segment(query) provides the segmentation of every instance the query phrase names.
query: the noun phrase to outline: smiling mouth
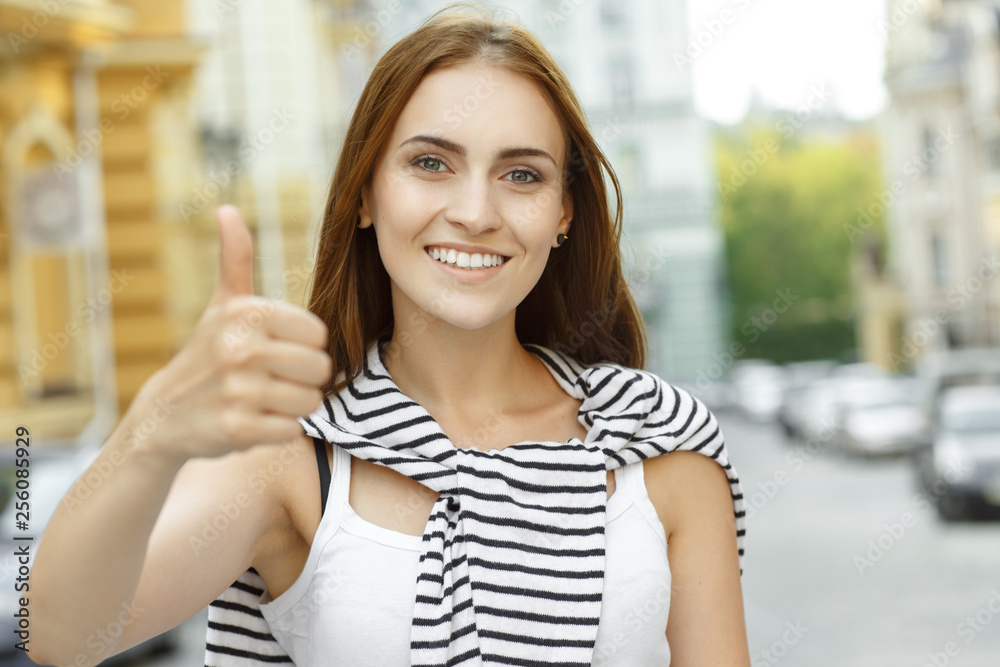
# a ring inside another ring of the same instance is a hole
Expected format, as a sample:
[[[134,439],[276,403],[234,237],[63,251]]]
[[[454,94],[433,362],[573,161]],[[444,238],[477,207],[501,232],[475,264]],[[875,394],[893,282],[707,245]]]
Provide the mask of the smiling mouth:
[[[449,266],[472,271],[493,268],[503,264],[510,258],[498,254],[468,253],[437,247],[429,246],[424,249],[431,258]]]

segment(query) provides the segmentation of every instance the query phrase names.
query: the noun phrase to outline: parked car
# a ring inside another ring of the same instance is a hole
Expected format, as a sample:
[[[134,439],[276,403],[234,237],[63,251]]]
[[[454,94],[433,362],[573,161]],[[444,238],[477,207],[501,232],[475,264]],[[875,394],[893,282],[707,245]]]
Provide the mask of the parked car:
[[[816,360],[785,364],[786,382],[785,389],[782,396],[782,401],[777,413],[777,419],[786,434],[790,439],[800,436],[804,420],[804,401],[812,384],[819,380],[829,376],[837,364],[831,360]]]
[[[967,348],[930,353],[922,357],[917,367],[917,374],[928,384],[927,404],[928,412],[932,412],[939,401],[940,394],[949,387],[983,384],[1000,385],[1000,349],[990,348]]]
[[[837,433],[837,444],[848,454],[866,456],[880,456],[906,454],[929,440],[929,422],[923,408],[926,384],[916,378],[901,376],[883,377],[852,382],[849,392],[842,394],[838,403],[838,414],[835,420]]]
[[[11,497],[15,481],[15,450],[11,447],[0,448],[0,484],[3,490],[2,505],[3,509],[0,513],[0,546],[4,554],[0,559],[0,589],[7,593],[0,598],[0,613],[3,619],[0,630],[6,637],[16,638],[19,602],[14,586],[21,566],[15,553],[18,546],[28,544],[28,568],[32,565],[39,541],[48,522],[64,496],[97,455],[99,447],[75,448],[44,446],[33,446],[29,457],[30,511],[27,530],[16,530],[16,506]],[[179,644],[179,631],[175,628],[104,660],[103,665],[122,665],[137,658],[172,650]],[[15,640],[3,642],[0,648],[0,667],[35,666],[23,651],[14,647]],[[101,649],[101,642],[96,638],[87,649],[95,653]],[[13,539],[27,536],[33,537],[31,541]]]
[[[729,378],[734,406],[740,410],[749,418],[761,422],[774,420],[780,407],[785,386],[785,377],[783,368],[770,361],[754,359],[740,361],[733,365]]]
[[[809,383],[799,400],[797,435],[804,440],[816,440],[827,446],[834,446],[838,445],[837,434],[842,416],[841,404],[852,395],[856,388],[876,379],[881,379],[890,376],[887,371],[875,365],[866,363],[841,364],[831,369],[828,376]]]
[[[935,504],[941,517],[947,521],[981,514],[1000,515],[1000,384],[950,386],[942,390],[933,420],[933,440],[917,459],[919,477],[924,491]]]

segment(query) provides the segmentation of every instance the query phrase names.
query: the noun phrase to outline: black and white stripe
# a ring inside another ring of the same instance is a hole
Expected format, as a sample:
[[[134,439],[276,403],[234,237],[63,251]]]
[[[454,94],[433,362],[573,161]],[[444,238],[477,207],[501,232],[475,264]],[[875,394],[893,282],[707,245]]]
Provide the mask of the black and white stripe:
[[[258,602],[266,587],[258,573],[251,568],[241,576],[209,606],[205,662],[206,667],[217,667],[255,664],[262,667],[268,665],[289,665],[293,662],[271,634],[270,629],[258,606]]]
[[[411,637],[411,665],[559,665],[570,667],[590,665],[600,616],[605,560],[606,471],[679,449],[700,452],[716,460],[726,471],[733,499],[741,572],[745,534],[744,502],[737,474],[728,461],[724,440],[714,417],[699,400],[648,372],[607,363],[584,366],[563,354],[539,345],[524,345],[547,365],[562,388],[582,402],[579,414],[589,431],[584,442],[574,437],[565,443],[523,442],[488,451],[455,447],[427,411],[402,393],[386,371],[382,345],[371,344],[360,376],[308,417],[299,418],[307,435],[333,442],[356,456],[391,468],[439,492],[424,532]]]

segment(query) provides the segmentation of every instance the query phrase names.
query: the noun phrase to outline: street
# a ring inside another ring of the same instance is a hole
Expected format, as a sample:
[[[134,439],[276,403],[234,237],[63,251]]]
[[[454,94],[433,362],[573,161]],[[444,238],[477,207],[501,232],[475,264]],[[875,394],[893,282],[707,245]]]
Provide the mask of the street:
[[[802,443],[790,443],[775,425],[751,422],[732,412],[717,412],[732,461],[740,476],[748,503],[748,529],[743,583],[752,667],[775,665],[818,667],[998,667],[1000,655],[1000,522],[942,523],[917,490],[908,459],[855,460],[825,449],[809,451]],[[203,611],[182,627],[183,650],[147,663],[161,667],[178,667],[203,664],[205,616]]]
[[[732,461],[740,476],[749,509],[743,585],[753,667],[782,664],[815,667],[995,667],[1000,664],[1000,607],[1000,522],[942,523],[919,490],[908,459],[857,460],[814,446],[812,455],[802,442],[790,443],[775,425],[752,423],[733,413],[718,413]]]

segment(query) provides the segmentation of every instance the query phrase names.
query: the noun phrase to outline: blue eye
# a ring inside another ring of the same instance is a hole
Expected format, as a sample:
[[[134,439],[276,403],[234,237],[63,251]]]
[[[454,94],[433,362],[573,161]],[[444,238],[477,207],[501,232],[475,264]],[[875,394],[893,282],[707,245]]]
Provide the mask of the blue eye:
[[[516,183],[524,183],[539,182],[542,180],[540,174],[533,170],[525,168],[521,168],[512,171],[507,175],[513,177],[509,180]]]
[[[442,171],[443,166],[443,161],[432,156],[420,156],[410,163],[416,165],[418,165],[425,170],[435,172]]]

